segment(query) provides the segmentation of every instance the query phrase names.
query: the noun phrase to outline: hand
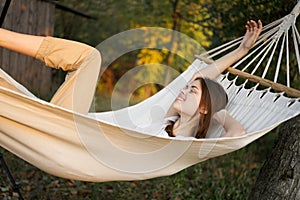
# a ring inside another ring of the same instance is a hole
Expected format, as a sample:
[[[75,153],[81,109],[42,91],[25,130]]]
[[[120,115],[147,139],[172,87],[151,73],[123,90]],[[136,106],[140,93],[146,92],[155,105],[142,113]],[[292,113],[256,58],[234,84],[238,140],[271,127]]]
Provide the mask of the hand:
[[[249,50],[253,45],[256,41],[258,37],[262,30],[262,24],[261,20],[258,20],[258,23],[252,20],[250,20],[249,22],[248,20],[246,27],[246,32],[242,41],[240,45],[240,48],[245,51],[249,51]]]

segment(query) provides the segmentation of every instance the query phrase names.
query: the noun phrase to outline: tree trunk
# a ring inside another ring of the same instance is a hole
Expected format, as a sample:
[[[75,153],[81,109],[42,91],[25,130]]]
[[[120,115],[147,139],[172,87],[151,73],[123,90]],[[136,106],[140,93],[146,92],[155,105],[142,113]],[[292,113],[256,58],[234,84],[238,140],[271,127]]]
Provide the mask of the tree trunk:
[[[300,115],[290,120],[286,123],[280,128],[278,137],[274,147],[272,151],[263,166],[260,172],[256,182],[249,197],[250,200],[255,200],[259,199],[262,200],[266,199],[279,200],[293,200],[300,199]]]

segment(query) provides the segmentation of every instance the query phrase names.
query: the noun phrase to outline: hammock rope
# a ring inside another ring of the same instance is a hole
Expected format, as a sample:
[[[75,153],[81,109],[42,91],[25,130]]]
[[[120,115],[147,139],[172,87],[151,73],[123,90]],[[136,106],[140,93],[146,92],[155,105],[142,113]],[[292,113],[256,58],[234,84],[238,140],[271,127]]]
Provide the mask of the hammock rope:
[[[60,177],[78,180],[101,182],[107,181],[138,180],[170,175],[188,167],[208,159],[226,154],[239,149],[259,138],[285,121],[300,114],[299,90],[291,88],[290,77],[286,79],[285,85],[281,82],[279,74],[296,69],[295,65],[291,64],[291,55],[298,54],[299,34],[296,28],[291,33],[292,40],[287,39],[289,33],[288,29],[293,25],[299,12],[300,3],[299,2],[291,14],[264,27],[264,31],[248,55],[234,66],[228,69],[227,73],[220,75],[216,80],[226,89],[229,99],[227,109],[234,118],[241,122],[247,131],[244,136],[223,138],[218,137],[225,132],[220,125],[211,126],[206,139],[184,138],[167,138],[156,136],[157,130],[162,126],[164,115],[187,81],[197,72],[208,65],[197,59],[178,77],[155,95],[136,105],[113,111],[84,115],[60,107],[41,100],[37,98],[3,71],[0,69],[0,145],[6,149],[44,171]],[[208,52],[208,59],[214,59],[218,56],[236,46],[241,42],[242,38],[238,38]],[[269,72],[275,70],[273,81],[267,79]],[[247,89],[248,80],[258,83]],[[298,43],[292,48],[287,47],[290,41]],[[238,77],[245,77],[243,84],[238,84]],[[260,91],[257,85],[264,85],[268,87]],[[234,78],[230,79],[231,73],[236,74]],[[299,54],[296,58],[299,68]],[[293,73],[287,72],[287,76]]]
[[[257,41],[249,53],[226,71],[237,76],[234,80],[236,81],[239,76],[245,79],[242,85],[245,87],[248,82],[251,81],[257,84],[253,86],[253,90],[255,90],[261,85],[267,87],[266,90],[270,90],[272,89],[279,92],[283,92],[289,96],[297,98],[300,98],[300,93],[299,89],[291,88],[291,66],[290,59],[291,57],[290,52],[294,52],[295,55],[299,73],[300,75],[300,57],[299,52],[300,36],[295,24],[300,11],[300,4],[298,3],[290,14],[263,27],[263,30]],[[214,59],[223,54],[238,46],[243,38],[241,37],[213,49],[204,54],[197,56],[201,58],[208,54],[208,59]],[[280,73],[286,72],[285,84],[279,82]],[[272,70],[274,70],[273,78],[266,79],[267,75],[270,75]],[[262,71],[262,75],[256,75],[258,71]],[[293,48],[288,44],[292,41]],[[272,64],[276,61],[276,65]],[[282,69],[284,65],[286,69]],[[277,52],[279,54],[275,56]],[[242,67],[242,69],[237,69]]]

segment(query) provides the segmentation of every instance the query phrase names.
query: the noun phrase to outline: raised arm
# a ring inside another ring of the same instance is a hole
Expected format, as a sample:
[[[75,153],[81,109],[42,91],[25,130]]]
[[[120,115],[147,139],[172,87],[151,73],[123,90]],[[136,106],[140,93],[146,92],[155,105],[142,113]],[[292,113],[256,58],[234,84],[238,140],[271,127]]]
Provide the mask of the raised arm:
[[[219,123],[223,126],[226,132],[225,134],[221,135],[221,137],[232,137],[237,136],[244,135],[246,132],[243,126],[236,120],[224,109],[214,114],[213,118]]]
[[[246,28],[246,32],[242,41],[239,47],[226,55],[218,59],[214,62],[210,64],[205,68],[199,71],[199,73],[197,76],[205,77],[207,78],[214,79],[218,76],[231,65],[246,55],[257,39],[262,30],[262,23],[259,19],[257,24],[254,20],[251,20],[247,22]]]
[[[44,38],[43,36],[36,36],[19,33],[14,32],[0,28],[0,46],[11,50],[17,52],[30,56],[35,57],[36,54]]]

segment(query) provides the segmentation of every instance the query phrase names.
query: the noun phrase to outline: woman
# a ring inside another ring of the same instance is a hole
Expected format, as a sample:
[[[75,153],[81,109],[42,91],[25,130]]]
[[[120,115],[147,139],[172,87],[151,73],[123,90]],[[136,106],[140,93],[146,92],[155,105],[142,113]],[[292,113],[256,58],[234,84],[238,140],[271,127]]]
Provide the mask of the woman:
[[[217,60],[211,64],[199,71],[182,91],[172,105],[167,114],[165,122],[165,127],[159,134],[163,136],[168,135],[172,137],[177,136],[186,136],[200,138],[205,138],[211,121],[211,119],[216,121],[224,127],[226,133],[221,136],[224,137],[231,137],[245,134],[246,132],[242,125],[236,120],[224,109],[227,103],[227,95],[222,87],[212,80],[214,79],[228,67],[241,58],[246,55],[255,42],[262,30],[262,24],[259,19],[257,24],[255,21],[251,20],[247,22],[246,29],[246,33],[239,47],[233,51]]]
[[[87,45],[72,41],[56,38],[30,35],[17,33],[0,28],[0,46],[26,55],[34,57],[42,61],[48,66],[68,71],[65,81],[50,101],[52,103],[71,110],[84,114],[88,113],[95,89],[101,64],[101,57],[99,51]],[[217,89],[221,91],[219,86],[214,82],[208,79],[214,79],[229,66],[245,55],[255,42],[262,28],[261,21],[257,23],[251,20],[246,26],[247,31],[241,44],[237,49],[217,60],[217,61],[200,71],[195,76],[175,101],[167,114],[166,132],[167,130],[170,136],[175,136],[180,135],[184,136],[205,137],[208,127],[210,123],[211,117],[223,125],[226,131],[225,136],[233,136],[242,134],[245,132],[241,125],[235,120],[223,109],[227,102],[216,110],[217,95],[212,95]],[[208,90],[203,89],[206,87],[211,90],[208,95]],[[226,97],[226,93],[222,92],[221,96]],[[170,117],[175,119],[170,124]]]
[[[218,117],[222,112],[226,112],[226,116],[229,117],[230,116],[224,109],[228,102],[228,98],[226,93],[222,86],[218,83],[209,79],[200,77],[196,77],[182,90],[176,99],[173,103],[167,115],[168,116],[165,120],[165,131],[160,132],[163,137],[167,135],[171,137],[179,136],[183,136],[199,138],[205,138],[210,125],[212,117],[224,126],[225,125]],[[229,126],[233,126],[233,122],[235,123],[234,130],[238,130],[240,134],[244,133],[243,127],[235,120],[233,118]],[[229,129],[225,131],[229,133]]]

